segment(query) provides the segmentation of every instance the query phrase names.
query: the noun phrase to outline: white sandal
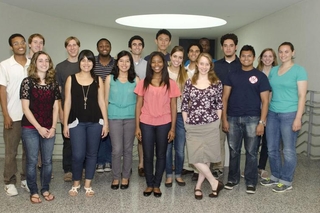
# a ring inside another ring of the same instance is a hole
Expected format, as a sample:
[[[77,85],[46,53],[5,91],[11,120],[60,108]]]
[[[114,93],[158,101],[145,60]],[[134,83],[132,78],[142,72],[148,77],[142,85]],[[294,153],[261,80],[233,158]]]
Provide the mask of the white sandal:
[[[87,188],[85,187],[83,188],[86,190],[85,194],[87,197],[91,197],[94,196],[95,193],[92,189],[92,187]]]
[[[79,190],[81,186],[79,185],[77,186],[72,186],[72,187],[69,191],[69,195],[74,197],[75,196],[79,195],[78,194],[78,190]]]

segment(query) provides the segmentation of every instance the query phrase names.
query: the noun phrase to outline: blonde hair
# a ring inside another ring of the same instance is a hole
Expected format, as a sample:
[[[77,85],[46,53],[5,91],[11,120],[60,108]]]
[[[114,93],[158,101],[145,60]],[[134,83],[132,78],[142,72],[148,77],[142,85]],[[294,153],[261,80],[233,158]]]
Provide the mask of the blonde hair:
[[[40,79],[37,73],[37,68],[36,64],[37,60],[40,55],[45,55],[48,57],[49,63],[49,67],[46,73],[45,82],[46,84],[50,84],[55,82],[55,71],[53,68],[53,64],[50,56],[46,53],[42,51],[38,51],[38,52],[34,54],[31,60],[30,65],[28,68],[28,76],[30,76],[35,82],[39,83],[40,81]]]
[[[199,60],[203,57],[207,58],[207,61],[208,59],[210,65],[210,69],[208,73],[208,79],[212,85],[218,83],[219,79],[215,73],[214,69],[214,65],[212,61],[212,57],[207,53],[201,53],[198,57],[196,61],[196,65],[195,72],[191,80],[191,83],[194,85],[196,85],[196,83],[199,77],[199,73],[198,66]]]
[[[264,53],[268,51],[272,52],[272,53],[274,60],[272,64],[272,66],[276,66],[278,65],[277,58],[275,51],[271,48],[267,48],[265,49],[261,52],[261,53],[258,58],[258,64],[257,69],[261,71],[263,71],[264,65],[261,59],[262,59]]]
[[[181,92],[183,91],[186,80],[187,82],[188,76],[186,69],[184,68],[183,61],[180,66],[180,68],[178,74],[177,79],[176,81],[178,85]],[[184,55],[184,48],[181,46],[175,46],[172,50],[170,54],[171,56],[176,52],[182,52]]]

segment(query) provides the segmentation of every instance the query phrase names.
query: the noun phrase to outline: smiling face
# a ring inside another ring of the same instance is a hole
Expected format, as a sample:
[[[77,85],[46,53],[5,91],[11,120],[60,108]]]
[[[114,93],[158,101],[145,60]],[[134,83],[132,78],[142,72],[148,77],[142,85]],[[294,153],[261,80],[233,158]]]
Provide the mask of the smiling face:
[[[117,65],[119,69],[120,72],[128,72],[128,71],[130,68],[131,63],[130,62],[129,56],[126,55],[124,56],[119,59],[118,60]]]
[[[11,48],[15,56],[16,55],[20,55],[18,56],[25,55],[26,51],[26,43],[24,38],[22,37],[16,37],[12,39],[11,40],[11,44],[12,44]]]
[[[44,46],[44,42],[42,38],[38,37],[34,37],[29,45],[30,51],[30,52],[35,53],[39,51],[42,51]]]
[[[288,45],[283,45],[279,47],[278,51],[279,59],[280,59],[282,63],[290,62],[294,56],[294,51],[292,51],[291,47]]]
[[[151,63],[151,67],[154,73],[161,73],[163,69],[164,65],[164,61],[162,59],[159,55],[156,55],[152,58]]]
[[[272,66],[272,65],[274,61],[275,60],[272,52],[268,50],[269,51],[264,52],[264,53],[261,58],[262,63],[263,61],[264,66]]]
[[[79,47],[76,41],[72,39],[72,41],[71,39],[66,47],[67,51],[69,56],[75,58],[73,57],[77,57],[79,53]]]
[[[175,52],[170,56],[171,64],[172,66],[176,67],[180,67],[183,61],[183,52],[181,51],[177,51]]]
[[[207,57],[201,56],[200,57],[197,61],[197,67],[200,75],[207,75],[210,70],[211,67],[210,62]]]
[[[80,62],[80,67],[81,71],[88,72],[90,72],[92,70],[93,66],[93,62],[86,57],[84,57]]]
[[[99,55],[105,56],[109,56],[111,51],[111,45],[108,41],[104,40],[101,40],[98,45],[97,48],[97,52],[98,50]]]
[[[242,65],[242,69],[245,70],[251,70],[253,67],[253,63],[255,58],[252,52],[253,51],[248,50],[244,50],[243,52],[242,50],[240,57],[240,61]]]
[[[142,53],[143,47],[142,41],[140,40],[135,39],[137,40],[133,40],[131,44],[131,48],[130,49],[133,55],[139,55],[139,57]]]
[[[49,68],[50,64],[50,61],[47,55],[43,54],[40,54],[37,59],[36,62],[37,73],[38,72],[47,72]]]
[[[200,53],[200,50],[198,46],[194,45],[195,46],[191,46],[188,53],[188,57],[191,62],[195,62],[197,59]]]

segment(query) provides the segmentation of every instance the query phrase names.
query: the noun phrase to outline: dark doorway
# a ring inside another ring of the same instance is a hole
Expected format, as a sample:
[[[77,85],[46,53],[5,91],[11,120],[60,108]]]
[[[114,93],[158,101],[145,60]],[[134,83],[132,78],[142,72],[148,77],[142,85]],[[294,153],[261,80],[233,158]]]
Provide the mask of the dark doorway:
[[[185,38],[187,39],[179,39],[179,45],[183,47],[185,51],[184,56],[184,61],[187,61],[188,59],[187,54],[187,50],[189,46],[190,45],[195,43],[199,43],[199,40],[201,39],[189,39]],[[210,41],[210,52],[209,52],[213,59],[215,59],[215,39],[209,39]]]

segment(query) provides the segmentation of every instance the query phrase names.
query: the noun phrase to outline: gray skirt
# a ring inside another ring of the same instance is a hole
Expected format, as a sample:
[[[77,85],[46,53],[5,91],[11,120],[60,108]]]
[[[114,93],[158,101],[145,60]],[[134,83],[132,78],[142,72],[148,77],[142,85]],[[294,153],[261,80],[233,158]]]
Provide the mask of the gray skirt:
[[[211,123],[202,125],[193,125],[185,124],[186,134],[186,140],[188,156],[190,164],[201,163],[216,163],[221,161],[220,140],[220,133],[219,129],[220,121],[216,121]]]

